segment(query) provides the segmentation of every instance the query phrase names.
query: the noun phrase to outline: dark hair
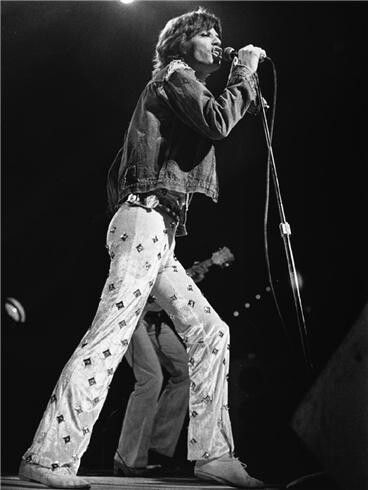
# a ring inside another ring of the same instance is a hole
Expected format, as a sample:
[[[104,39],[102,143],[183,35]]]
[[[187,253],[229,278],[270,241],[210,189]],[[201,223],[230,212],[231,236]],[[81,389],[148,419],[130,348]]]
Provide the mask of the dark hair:
[[[158,41],[155,50],[155,55],[153,59],[153,75],[175,59],[182,59],[184,54],[184,43],[190,39],[202,30],[209,30],[214,28],[221,38],[222,33],[221,22],[215,15],[200,7],[195,11],[191,11],[168,21],[165,27],[160,33]]]

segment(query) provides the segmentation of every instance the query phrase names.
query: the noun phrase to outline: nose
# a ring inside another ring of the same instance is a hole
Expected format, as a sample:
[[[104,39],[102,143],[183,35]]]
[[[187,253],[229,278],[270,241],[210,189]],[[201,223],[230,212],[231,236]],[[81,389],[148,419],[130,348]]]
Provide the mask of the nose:
[[[212,42],[213,45],[216,46],[221,46],[221,39],[220,41],[219,37],[215,36]]]

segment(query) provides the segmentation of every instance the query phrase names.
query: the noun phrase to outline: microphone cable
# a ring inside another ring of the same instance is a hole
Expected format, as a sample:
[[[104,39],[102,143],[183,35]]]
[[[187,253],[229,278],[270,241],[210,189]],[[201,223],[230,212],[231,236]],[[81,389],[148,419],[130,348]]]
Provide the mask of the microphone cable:
[[[268,280],[276,308],[284,333],[289,345],[290,349],[292,349],[292,342],[287,330],[286,324],[279,304],[276,292],[272,275],[271,264],[269,253],[268,232],[269,213],[270,201],[271,150],[270,149],[272,142],[274,130],[277,98],[277,91],[278,87],[277,80],[277,73],[275,64],[271,58],[267,57],[264,59],[271,63],[273,75],[273,92],[271,116],[270,129],[270,138],[269,145],[267,145],[267,155],[266,178],[266,189],[264,213],[263,226],[264,247],[264,251],[266,266]],[[262,95],[260,90],[258,74],[255,72],[256,82],[256,88],[262,111]]]

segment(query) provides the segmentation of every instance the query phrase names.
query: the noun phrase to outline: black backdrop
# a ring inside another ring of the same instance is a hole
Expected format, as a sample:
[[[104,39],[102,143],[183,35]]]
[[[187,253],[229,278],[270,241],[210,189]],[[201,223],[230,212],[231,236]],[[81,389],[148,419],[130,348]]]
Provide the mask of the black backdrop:
[[[104,241],[107,223],[105,196],[105,174],[117,150],[139,94],[150,76],[152,55],[158,33],[168,19],[198,6],[198,2],[136,2],[128,6],[114,1],[88,2],[4,2],[2,8],[3,297],[15,297],[26,307],[27,323],[19,325],[3,314],[3,469],[14,470],[33,434],[58,373],[93,318],[108,266]],[[199,2],[222,18],[224,35],[223,44],[235,47],[251,43],[264,47],[275,62],[278,73],[278,94],[274,149],[297,266],[303,278],[302,294],[310,337],[311,353],[318,373],[344,337],[365,303],[367,295],[366,98],[367,3],[349,2]],[[221,198],[217,206],[200,195],[193,200],[189,221],[189,236],[178,240],[177,255],[187,267],[226,244],[237,258],[229,269],[211,271],[201,285],[206,294],[232,328],[233,387],[244,383],[242,390],[231,394],[235,407],[245,411],[240,399],[247,401],[250,430],[243,417],[233,414],[240,425],[234,427],[240,451],[247,455],[251,444],[242,441],[245,433],[256,449],[259,433],[263,441],[286,441],[287,421],[307,384],[288,281],[275,201],[272,195],[269,225],[269,243],[273,274],[291,348],[278,318],[267,285],[263,240],[266,152],[260,119],[248,116],[218,146]],[[134,380],[130,372],[122,362],[84,461],[84,466],[105,467],[110,464],[126,402]],[[264,96],[272,101],[273,83],[271,66],[264,62],[259,71]],[[225,66],[208,84],[216,94],[227,75]]]

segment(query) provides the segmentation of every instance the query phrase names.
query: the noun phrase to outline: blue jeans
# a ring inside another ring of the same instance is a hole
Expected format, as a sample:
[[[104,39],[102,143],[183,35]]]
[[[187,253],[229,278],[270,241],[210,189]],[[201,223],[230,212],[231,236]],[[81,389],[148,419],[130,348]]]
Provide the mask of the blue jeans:
[[[22,458],[29,462],[51,468],[67,466],[77,473],[81,458],[88,446],[93,428],[105,400],[112,377],[127,350],[129,343],[150,293],[156,297],[156,302],[168,313],[187,348],[190,381],[189,400],[188,460],[204,460],[218,457],[233,450],[233,443],[227,403],[227,377],[229,366],[229,329],[206,300],[194,282],[174,255],[176,226],[168,215],[125,202],[111,220],[107,234],[107,244],[111,259],[109,272],[94,320],[64,368],[55,387],[30,447]]]

